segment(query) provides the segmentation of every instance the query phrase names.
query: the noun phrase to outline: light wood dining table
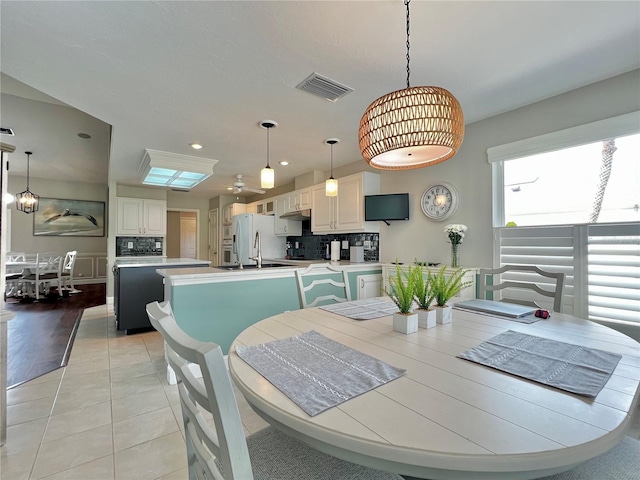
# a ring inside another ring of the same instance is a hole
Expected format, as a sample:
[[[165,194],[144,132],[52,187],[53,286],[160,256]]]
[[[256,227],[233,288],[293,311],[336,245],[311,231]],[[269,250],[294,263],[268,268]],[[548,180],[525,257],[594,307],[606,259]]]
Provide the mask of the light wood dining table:
[[[235,340],[229,351],[229,370],[233,381],[255,411],[272,425],[322,451],[360,464],[421,478],[436,479],[531,479],[566,470],[615,446],[623,437],[638,406],[640,391],[640,344],[613,329],[565,314],[553,313],[552,317],[529,325],[493,316],[454,309],[452,323],[406,335],[393,331],[391,316],[359,321],[316,308],[288,312],[265,319],[244,330]],[[406,371],[405,375],[312,417],[307,414],[237,355],[235,347],[259,344],[296,335],[312,329],[334,340]],[[458,354],[508,330],[515,331],[621,354],[622,358],[605,386],[595,398],[574,394],[457,358]]]

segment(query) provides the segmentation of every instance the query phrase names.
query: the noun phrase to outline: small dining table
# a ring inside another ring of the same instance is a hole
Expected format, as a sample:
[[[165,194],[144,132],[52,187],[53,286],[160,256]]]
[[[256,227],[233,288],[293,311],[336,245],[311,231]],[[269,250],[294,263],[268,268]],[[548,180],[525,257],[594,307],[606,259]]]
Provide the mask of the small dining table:
[[[234,340],[228,356],[230,374],[236,386],[256,412],[272,425],[322,451],[359,464],[421,478],[438,479],[531,479],[563,471],[609,450],[623,438],[640,399],[640,344],[611,328],[566,314],[555,313],[548,319],[526,324],[495,316],[453,309],[453,322],[407,335],[393,331],[391,316],[358,321],[317,307],[283,313],[263,320],[246,329]],[[256,345],[298,335],[311,330],[398,368],[406,369],[405,375],[311,417],[236,354],[236,347]],[[461,353],[508,330],[620,354],[621,358],[603,389],[593,398],[571,393],[455,357]]]

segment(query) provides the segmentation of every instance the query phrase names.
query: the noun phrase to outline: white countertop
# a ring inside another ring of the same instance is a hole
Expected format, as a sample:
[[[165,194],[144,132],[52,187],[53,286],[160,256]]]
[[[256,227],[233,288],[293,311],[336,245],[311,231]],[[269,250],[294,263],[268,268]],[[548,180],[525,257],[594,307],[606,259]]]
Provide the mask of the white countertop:
[[[295,270],[305,267],[312,263],[325,263],[337,268],[347,267],[349,271],[364,271],[379,268],[383,265],[378,262],[353,263],[348,261],[332,262],[327,261],[303,260],[263,259],[263,263],[272,263],[287,264],[288,266],[256,268],[232,269],[223,266],[204,268],[186,268],[158,269],[158,273],[169,280],[172,284],[191,283],[214,283],[224,281],[242,281],[247,280],[286,277],[294,275]]]
[[[156,257],[129,257],[125,258],[117,258],[115,262],[116,267],[151,267],[156,266],[160,267],[167,266],[194,265],[198,265],[209,266],[211,262],[207,260],[201,260],[189,258],[178,258]]]

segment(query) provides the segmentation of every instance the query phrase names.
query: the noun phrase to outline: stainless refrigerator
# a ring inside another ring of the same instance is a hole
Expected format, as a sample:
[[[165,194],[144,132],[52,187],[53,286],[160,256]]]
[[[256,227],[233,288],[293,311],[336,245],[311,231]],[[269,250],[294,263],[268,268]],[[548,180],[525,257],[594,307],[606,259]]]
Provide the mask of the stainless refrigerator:
[[[257,256],[258,252],[256,238],[257,232],[260,235],[261,255],[263,259],[282,259],[285,255],[285,248],[286,238],[275,236],[275,228],[274,217],[270,215],[248,214],[242,214],[232,217],[232,223],[233,242],[232,253],[232,264],[255,265],[255,261],[250,258]]]

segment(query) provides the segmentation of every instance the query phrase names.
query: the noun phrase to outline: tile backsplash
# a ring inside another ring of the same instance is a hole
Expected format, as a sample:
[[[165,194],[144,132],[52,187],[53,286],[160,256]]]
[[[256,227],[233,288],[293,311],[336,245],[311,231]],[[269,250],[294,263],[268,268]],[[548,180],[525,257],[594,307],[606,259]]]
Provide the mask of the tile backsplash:
[[[116,256],[120,257],[127,256],[162,256],[163,254],[164,237],[116,237]]]
[[[287,254],[293,258],[302,259],[321,259],[326,258],[327,247],[332,240],[345,241],[349,243],[346,249],[340,248],[340,256],[341,260],[349,260],[351,246],[364,246],[364,261],[379,261],[379,233],[326,234],[328,235],[313,235],[310,230],[310,222],[305,220],[302,224],[302,236],[287,236]]]

